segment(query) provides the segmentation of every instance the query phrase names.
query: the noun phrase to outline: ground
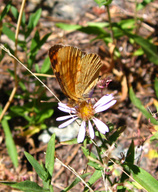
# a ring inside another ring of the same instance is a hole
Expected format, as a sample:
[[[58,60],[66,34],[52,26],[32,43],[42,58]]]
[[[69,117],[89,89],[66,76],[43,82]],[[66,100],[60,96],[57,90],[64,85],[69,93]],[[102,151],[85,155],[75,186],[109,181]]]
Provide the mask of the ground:
[[[156,112],[153,103],[153,99],[156,99],[154,88],[154,80],[158,73],[158,67],[147,59],[146,56],[130,56],[135,50],[135,46],[130,43],[128,38],[124,36],[117,41],[117,47],[122,55],[116,61],[113,56],[112,45],[105,45],[104,41],[99,39],[91,41],[96,36],[76,31],[64,31],[54,25],[59,22],[73,24],[79,24],[86,27],[87,22],[108,22],[108,16],[107,11],[104,7],[99,8],[92,0],[85,4],[81,1],[81,5],[70,2],[70,7],[65,6],[63,2],[58,3],[51,5],[52,1],[38,2],[31,1],[26,4],[25,13],[27,18],[32,13],[40,7],[42,8],[42,15],[36,28],[31,34],[32,37],[37,29],[41,37],[48,33],[51,33],[45,44],[41,48],[36,57],[36,63],[40,67],[43,63],[44,58],[48,55],[48,50],[52,45],[61,43],[65,45],[69,45],[77,47],[86,52],[91,53],[97,53],[101,58],[104,65],[100,73],[101,79],[105,80],[109,79],[113,81],[101,92],[99,86],[96,87],[93,95],[97,100],[102,94],[113,93],[118,103],[106,112],[101,114],[100,118],[105,122],[109,121],[113,123],[115,129],[121,126],[125,126],[125,129],[117,141],[117,150],[112,150],[115,156],[120,157],[121,152],[125,153],[129,147],[132,139],[136,147],[136,154],[137,156],[136,163],[151,174],[154,178],[158,179],[158,159],[150,156],[151,149],[157,150],[156,143],[150,141],[153,126],[150,121],[146,119],[132,103],[129,98],[128,91],[131,85],[136,95],[141,101],[144,106],[149,106],[152,113]],[[9,122],[13,137],[17,147],[19,166],[15,169],[6,149],[4,132],[1,126],[0,133],[0,180],[11,181],[22,181],[26,179],[36,181],[40,184],[41,182],[27,161],[23,152],[27,151],[39,161],[44,162],[47,145],[38,139],[42,131],[31,136],[24,137],[16,128],[23,125],[24,121],[20,118],[14,118]],[[86,166],[87,161],[82,152],[80,145],[64,145],[56,141],[56,153],[58,158],[64,163],[69,165],[75,169],[77,173],[82,173]],[[147,6],[143,11],[138,12],[138,17],[143,19],[137,34],[145,38],[150,37],[157,43],[157,30],[158,18],[157,11],[158,7],[157,5],[158,1],[154,1]],[[6,54],[1,62],[0,77],[0,94],[1,106],[3,109],[9,98],[9,92],[14,88],[14,79],[10,75],[7,69],[14,70],[14,64],[12,58]],[[114,2],[110,7],[112,22],[117,22],[124,19],[135,17],[134,8],[135,6],[134,1],[119,1],[119,3]],[[62,167],[60,163],[56,161],[53,180],[54,191],[60,191],[70,184],[75,177],[70,171]],[[66,98],[61,92],[55,78],[48,77],[46,83],[49,88],[65,103]],[[11,48],[14,48],[14,43],[3,34],[1,35],[1,43],[8,43]],[[21,61],[25,61],[25,53],[18,47],[18,57]],[[16,22],[10,14],[5,17],[5,22],[9,22],[15,26]],[[13,99],[11,106],[18,105],[22,106],[25,101],[21,100]],[[17,68],[20,78],[25,79],[23,71],[26,71],[18,65]],[[83,184],[79,184],[70,191],[82,191],[84,188]],[[21,6],[21,1],[14,1],[14,5],[19,11]],[[5,186],[1,186],[1,191],[17,191]],[[32,80],[32,84],[27,88],[31,91],[34,91],[34,84],[35,80]],[[23,91],[18,87],[17,93],[23,94]],[[58,116],[58,112],[53,114],[52,120]],[[6,3],[2,1],[2,5],[1,12]],[[52,96],[51,102],[56,102]],[[46,89],[47,96],[51,95]],[[88,167],[89,171],[93,171],[92,168]]]

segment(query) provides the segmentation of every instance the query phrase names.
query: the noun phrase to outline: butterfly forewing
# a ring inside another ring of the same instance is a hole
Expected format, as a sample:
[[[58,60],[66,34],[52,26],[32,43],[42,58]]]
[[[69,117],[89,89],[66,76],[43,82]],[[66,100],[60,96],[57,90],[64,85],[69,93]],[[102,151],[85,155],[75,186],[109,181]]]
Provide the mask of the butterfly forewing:
[[[61,63],[61,59],[59,59],[58,52],[63,46],[61,45],[55,45],[49,49],[49,55],[52,67],[55,75],[60,85],[63,92],[67,97],[69,95],[67,95],[64,87],[64,83],[63,85],[61,75],[60,69]]]
[[[76,93],[75,88],[76,80],[77,70],[81,56],[81,51],[76,48],[71,47],[67,46],[68,47],[62,47],[64,48],[60,49],[58,55],[59,55],[58,59],[61,60],[60,69],[60,74],[65,91],[68,96],[69,97],[74,100],[78,100],[78,97],[81,97]]]
[[[77,48],[69,46],[55,45],[54,46],[50,48],[49,53],[50,60],[55,74],[58,81],[64,94],[72,100],[72,101],[79,102],[85,99],[85,95],[96,85],[98,78],[99,74],[99,70],[102,65],[99,56],[95,54],[86,54],[82,52]]]
[[[81,57],[82,56],[82,52],[78,49],[73,47],[67,46],[65,47],[61,45],[55,45],[49,49],[49,55],[54,72],[64,94],[70,98],[70,99],[75,100],[77,101],[79,96],[81,95],[76,95],[75,88],[75,83],[77,72],[78,65]]]

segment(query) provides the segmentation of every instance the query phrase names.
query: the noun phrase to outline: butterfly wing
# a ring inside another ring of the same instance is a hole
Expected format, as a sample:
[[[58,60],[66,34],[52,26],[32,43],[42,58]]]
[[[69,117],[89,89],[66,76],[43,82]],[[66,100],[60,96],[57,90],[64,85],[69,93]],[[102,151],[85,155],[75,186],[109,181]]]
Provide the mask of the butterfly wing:
[[[50,60],[55,74],[58,81],[64,94],[71,99],[77,101],[80,96],[79,94],[78,96],[75,90],[76,78],[78,65],[79,65],[81,57],[82,57],[82,52],[78,49],[73,47],[67,46],[58,45],[54,45],[54,46],[50,48],[49,53]]]
[[[71,99],[77,102],[81,100],[84,100],[84,96],[95,86],[98,80],[99,72],[100,67],[102,66],[101,61],[98,55],[94,54],[86,54],[82,52],[77,48],[69,46],[55,45],[54,46],[50,48],[49,53],[50,60],[55,74],[58,81],[64,94]]]
[[[99,75],[99,72],[102,65],[101,61],[98,55],[96,54],[85,54],[87,55],[82,55],[82,57],[80,61],[81,70],[77,72],[77,81],[75,89],[77,94],[81,94],[82,96],[86,96],[94,87],[97,83]]]

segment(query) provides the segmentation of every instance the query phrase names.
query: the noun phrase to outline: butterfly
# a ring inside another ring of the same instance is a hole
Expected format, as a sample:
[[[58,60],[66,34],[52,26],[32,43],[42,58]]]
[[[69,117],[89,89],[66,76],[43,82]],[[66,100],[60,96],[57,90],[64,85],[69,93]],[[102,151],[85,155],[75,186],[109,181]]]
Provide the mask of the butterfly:
[[[77,48],[76,47],[59,45],[58,44],[53,46],[49,49],[49,56],[53,70],[57,80],[59,83],[63,93],[68,97],[71,102],[75,103],[79,103],[86,100],[88,94],[94,87],[97,83],[99,75],[99,72],[102,65],[101,61],[98,55],[96,54],[90,53],[92,54],[87,54],[83,52]]]

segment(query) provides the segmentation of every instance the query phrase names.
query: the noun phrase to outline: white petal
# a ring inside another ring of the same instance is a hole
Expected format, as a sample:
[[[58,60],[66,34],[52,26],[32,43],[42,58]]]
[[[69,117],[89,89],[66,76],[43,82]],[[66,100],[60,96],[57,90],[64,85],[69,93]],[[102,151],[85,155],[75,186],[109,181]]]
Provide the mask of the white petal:
[[[57,121],[61,121],[77,116],[75,115],[67,115],[65,116],[59,117],[55,120]]]
[[[67,105],[61,102],[60,103],[59,101],[58,106],[63,107],[65,107],[66,106],[67,108]]]
[[[108,126],[98,119],[96,118],[94,118],[92,119],[96,126],[99,131],[103,134],[106,134],[104,133],[109,132],[109,130]]]
[[[66,104],[59,102],[58,105],[58,109],[64,112],[73,113],[77,112],[76,111],[75,108],[68,107]]]
[[[113,99],[114,98],[112,94],[108,94],[110,95],[105,95],[98,100],[93,107],[94,107],[94,108],[99,106],[102,105],[106,104],[107,103]]]
[[[74,109],[72,108],[68,108],[58,107],[58,109],[64,112],[71,113],[76,113],[76,111],[71,109]]]
[[[82,121],[79,131],[77,139],[78,144],[79,143],[83,142],[84,138],[85,138],[86,128],[86,122],[84,121]]]
[[[91,139],[95,139],[93,138],[95,137],[94,130],[90,121],[88,121],[89,132]]]
[[[103,105],[100,105],[95,108],[95,113],[101,112],[106,110],[112,106],[116,103],[116,100],[114,100],[110,101],[110,102]]]
[[[67,126],[77,119],[79,117],[75,117],[65,122],[58,126],[60,127],[57,128],[63,128]]]

